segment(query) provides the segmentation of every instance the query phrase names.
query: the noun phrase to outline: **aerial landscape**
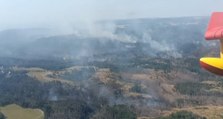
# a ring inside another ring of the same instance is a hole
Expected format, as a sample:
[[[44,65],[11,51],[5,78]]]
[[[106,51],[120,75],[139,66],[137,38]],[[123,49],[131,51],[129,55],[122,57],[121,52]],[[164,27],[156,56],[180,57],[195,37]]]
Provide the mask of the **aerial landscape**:
[[[222,117],[221,113],[223,110],[222,104],[223,86],[222,78],[212,74],[200,68],[198,59],[202,56],[217,56],[219,47],[217,42],[211,43],[207,43],[203,38],[203,34],[209,17],[186,17],[184,18],[156,19],[140,19],[124,20],[102,23],[101,25],[112,24],[116,29],[112,32],[115,38],[91,37],[85,37],[73,35],[53,36],[45,36],[46,30],[38,29],[9,30],[0,32],[0,38],[5,43],[1,48],[8,52],[2,55],[0,61],[1,68],[0,93],[1,97],[0,102],[1,106],[12,104],[17,104],[23,107],[28,108],[41,109],[44,113],[45,118],[52,119],[67,119],[74,118],[78,119],[91,118],[95,119],[114,118],[113,113],[117,112],[117,118],[137,118],[153,118],[184,110],[203,117],[208,117],[212,115],[202,113],[204,109],[209,112],[214,111],[212,116]],[[27,44],[22,44],[13,47],[9,39],[13,36],[22,39],[28,36],[35,39]],[[162,36],[156,35],[163,31]],[[15,48],[11,50],[10,46]],[[214,114],[219,111],[218,115]],[[23,35],[24,31],[27,34]],[[28,30],[30,34],[25,31]]]
[[[108,20],[100,20],[90,24],[90,30],[83,29],[79,30],[73,29],[72,32],[63,32],[47,27],[12,28],[0,30],[0,119],[223,119],[223,77],[215,75],[201,68],[199,63],[199,59],[204,56],[208,57],[213,56],[219,57],[220,41],[205,41],[204,36],[210,16],[196,16],[190,16],[154,18],[128,18]]]

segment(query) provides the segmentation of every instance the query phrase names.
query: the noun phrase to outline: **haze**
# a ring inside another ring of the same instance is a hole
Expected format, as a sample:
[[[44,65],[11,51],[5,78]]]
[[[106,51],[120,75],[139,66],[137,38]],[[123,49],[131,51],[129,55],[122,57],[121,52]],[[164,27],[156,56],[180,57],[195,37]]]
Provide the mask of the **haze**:
[[[96,21],[101,20],[122,19],[133,18],[143,18],[166,17],[171,17],[194,16],[208,16],[214,11],[223,11],[223,0],[195,0],[133,0],[72,0],[23,0],[0,0],[0,20],[1,30],[12,28],[17,28],[38,27],[57,26],[61,27],[65,26],[69,26],[73,24],[87,23]]]

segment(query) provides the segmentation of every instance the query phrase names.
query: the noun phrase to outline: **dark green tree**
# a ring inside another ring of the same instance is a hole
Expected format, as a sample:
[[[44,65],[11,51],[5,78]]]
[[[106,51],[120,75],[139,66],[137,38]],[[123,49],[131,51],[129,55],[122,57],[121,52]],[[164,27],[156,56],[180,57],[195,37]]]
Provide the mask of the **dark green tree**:
[[[180,112],[173,113],[169,116],[165,117],[160,117],[156,119],[208,119],[206,117],[202,117],[191,112],[185,111],[178,111]]]
[[[137,115],[132,111],[131,110],[128,106],[122,105],[116,105],[112,107],[107,107],[103,108],[95,115],[94,115],[93,119],[136,119],[137,117]]]

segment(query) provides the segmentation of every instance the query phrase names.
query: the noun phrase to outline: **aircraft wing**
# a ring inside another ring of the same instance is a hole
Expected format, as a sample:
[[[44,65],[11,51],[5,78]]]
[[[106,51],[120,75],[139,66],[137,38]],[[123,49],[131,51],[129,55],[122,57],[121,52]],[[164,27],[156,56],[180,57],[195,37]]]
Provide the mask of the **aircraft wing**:
[[[209,23],[208,28],[206,32],[205,37],[206,40],[210,40],[223,39],[223,12],[214,12],[211,17],[211,19]]]

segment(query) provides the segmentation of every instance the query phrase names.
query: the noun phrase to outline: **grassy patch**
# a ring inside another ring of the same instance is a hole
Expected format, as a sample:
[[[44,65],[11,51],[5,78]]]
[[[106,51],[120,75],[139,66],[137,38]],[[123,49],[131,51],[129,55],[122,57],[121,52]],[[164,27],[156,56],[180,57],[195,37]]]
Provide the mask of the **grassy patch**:
[[[37,109],[25,109],[17,105],[13,104],[11,105],[10,105],[3,107],[0,108],[2,114],[8,119],[44,119],[44,114],[41,110]]]

